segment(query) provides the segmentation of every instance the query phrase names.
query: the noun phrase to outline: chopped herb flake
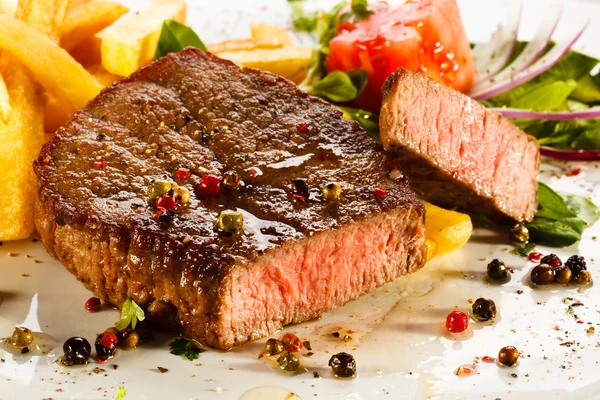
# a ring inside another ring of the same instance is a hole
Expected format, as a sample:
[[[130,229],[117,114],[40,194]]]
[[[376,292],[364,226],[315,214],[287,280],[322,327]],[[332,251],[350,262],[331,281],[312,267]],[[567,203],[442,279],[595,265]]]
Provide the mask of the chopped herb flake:
[[[169,345],[171,349],[170,353],[176,355],[180,355],[186,358],[190,361],[195,360],[199,358],[199,354],[205,352],[207,349],[202,348],[194,341],[183,338],[179,338],[170,343]]]

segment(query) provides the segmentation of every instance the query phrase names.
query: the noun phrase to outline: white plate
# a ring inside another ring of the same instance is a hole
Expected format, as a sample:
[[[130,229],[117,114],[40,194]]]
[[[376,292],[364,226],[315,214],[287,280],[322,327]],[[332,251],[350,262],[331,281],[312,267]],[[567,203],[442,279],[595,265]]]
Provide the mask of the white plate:
[[[581,292],[574,288],[553,287],[546,290],[534,290],[525,282],[531,263],[509,253],[505,234],[478,227],[469,243],[461,250],[430,263],[420,271],[324,315],[320,320],[286,328],[312,343],[316,357],[302,359],[307,372],[288,377],[273,370],[257,357],[264,340],[249,344],[228,353],[208,350],[194,363],[168,353],[168,345],[173,336],[160,335],[151,343],[133,351],[122,351],[97,374],[92,372],[95,364],[84,367],[66,368],[54,363],[66,338],[76,335],[93,340],[95,335],[119,319],[117,311],[107,309],[93,315],[84,310],[84,303],[91,295],[62,266],[47,255],[42,245],[28,240],[4,244],[0,249],[0,336],[9,336],[15,326],[25,326],[44,334],[44,355],[15,355],[0,348],[0,399],[113,399],[120,384],[127,388],[127,399],[236,399],[252,388],[264,386],[281,386],[283,391],[261,391],[254,399],[283,399],[291,390],[302,398],[349,399],[411,398],[528,399],[594,398],[599,394],[600,326],[595,334],[586,333],[587,327],[599,325],[600,295],[597,286]],[[239,37],[247,36],[248,22],[254,20],[287,23],[287,2],[256,1],[191,1],[189,21],[208,43],[226,36]],[[588,195],[599,205],[600,163],[567,164],[546,162],[542,179],[561,191]],[[499,308],[500,316],[494,325],[472,323],[466,335],[454,337],[445,334],[442,324],[448,312],[456,308],[467,311],[470,307],[468,299],[492,297]],[[463,1],[461,4],[470,39],[485,39],[503,14],[501,2]],[[563,28],[575,27],[585,15],[595,19],[581,41],[588,52],[600,57],[600,5],[569,0]],[[479,356],[496,356],[500,347],[514,345],[524,354],[518,367],[510,369],[480,362],[476,376],[458,377],[453,373],[459,365],[470,364]],[[346,350],[357,358],[359,378],[351,380],[333,379],[327,364],[330,354]],[[585,232],[584,239],[577,247],[555,251],[563,257],[579,252],[588,258],[590,271],[600,280],[596,259],[600,256],[599,243],[591,238],[600,234],[599,224]],[[492,258],[499,258],[515,269],[510,283],[502,286],[489,285],[481,279],[486,265]],[[526,35],[531,35],[547,2],[527,2],[523,25]],[[551,177],[581,165],[583,173],[575,177]],[[353,341],[345,343],[331,335],[335,330],[345,334],[349,329]],[[574,309],[578,319],[566,313],[567,306],[577,300],[585,305]],[[161,374],[157,366],[168,368],[169,372]],[[571,348],[560,344],[575,340]],[[328,7],[330,2],[319,2],[317,6]]]

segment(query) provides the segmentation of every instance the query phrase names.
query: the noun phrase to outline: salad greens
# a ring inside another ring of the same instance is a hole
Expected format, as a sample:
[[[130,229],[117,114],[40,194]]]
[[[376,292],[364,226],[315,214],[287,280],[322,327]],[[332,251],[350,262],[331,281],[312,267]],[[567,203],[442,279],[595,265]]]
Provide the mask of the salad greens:
[[[179,338],[170,343],[170,353],[176,355],[180,355],[190,361],[193,361],[199,358],[199,355],[207,350],[197,345],[195,341],[183,338]]]
[[[346,102],[355,99],[363,90],[367,82],[367,73],[363,70],[355,70],[349,73],[345,73],[341,71],[334,71],[328,74],[322,79],[307,87],[306,89],[309,94],[320,97],[333,102]]]
[[[207,50],[204,44],[193,30],[189,27],[174,20],[165,20],[163,23],[154,59],[160,58],[170,53],[182,51],[186,47],[195,47],[205,51]]]
[[[127,296],[127,298],[123,304],[121,309],[121,313],[120,320],[115,323],[115,327],[120,330],[125,330],[130,324],[132,329],[135,329],[138,320],[142,322],[145,318],[145,314],[143,310],[137,303]]]

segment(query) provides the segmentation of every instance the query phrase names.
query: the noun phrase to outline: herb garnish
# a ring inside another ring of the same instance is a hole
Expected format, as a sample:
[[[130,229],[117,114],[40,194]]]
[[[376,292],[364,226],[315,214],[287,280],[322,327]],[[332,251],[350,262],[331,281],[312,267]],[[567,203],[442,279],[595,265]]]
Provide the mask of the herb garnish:
[[[536,245],[535,243],[531,242],[529,242],[517,247],[513,250],[513,253],[522,257],[526,257],[535,249]]]
[[[564,247],[569,246],[580,240],[585,227],[591,225],[600,217],[600,213],[597,206],[589,200],[579,196],[571,195],[564,198],[554,191],[544,183],[539,182],[538,187],[538,196],[539,208],[533,221],[526,225],[530,232],[534,240],[555,246]]]
[[[187,47],[194,47],[206,51],[207,49],[196,33],[189,27],[174,20],[165,20],[163,23],[156,51],[154,59],[157,59],[174,52],[178,52]]]
[[[349,20],[353,17],[355,22],[358,22],[362,20],[367,18],[373,14],[373,11],[368,10],[368,0],[351,0],[351,11],[345,13],[340,16],[340,21],[345,22]]]
[[[291,4],[292,10],[292,23],[294,27],[297,31],[304,32],[314,32],[317,27],[317,17],[316,13],[311,14],[306,12],[297,0]]]
[[[125,397],[127,392],[124,386],[120,386],[119,385],[117,394],[114,400],[123,400]]]
[[[307,87],[306,89],[309,94],[320,97],[333,102],[345,102],[350,101],[358,97],[364,88],[367,82],[367,73],[363,70],[357,70],[347,73],[338,70],[328,74],[322,79]]]
[[[183,338],[179,338],[170,343],[171,348],[170,353],[176,355],[180,355],[186,358],[191,361],[195,360],[199,358],[199,354],[205,352],[207,349],[202,348],[194,341]]]
[[[119,321],[115,323],[115,327],[120,330],[125,330],[130,324],[132,329],[135,329],[138,320],[142,321],[146,318],[143,310],[137,303],[127,296],[127,297],[121,308],[121,316]]]

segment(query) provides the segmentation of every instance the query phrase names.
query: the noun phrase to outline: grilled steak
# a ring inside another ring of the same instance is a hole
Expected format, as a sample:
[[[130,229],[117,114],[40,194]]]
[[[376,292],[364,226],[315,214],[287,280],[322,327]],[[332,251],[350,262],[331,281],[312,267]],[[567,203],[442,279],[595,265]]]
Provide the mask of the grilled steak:
[[[149,317],[166,327],[175,328],[207,345],[225,349],[272,333],[287,324],[310,320],[424,264],[424,209],[410,188],[388,177],[393,163],[356,123],[346,120],[337,109],[303,91],[285,79],[253,69],[241,69],[230,62],[192,48],[161,59],[107,89],[70,120],[43,149],[35,165],[39,192],[36,207],[37,228],[48,251],[92,291],[115,306],[123,303],[125,293],[145,308]],[[171,214],[156,215],[157,207],[148,199],[147,186],[158,179],[177,180],[178,186],[190,189],[191,200]],[[197,186],[203,175],[212,174],[220,177],[234,170],[243,182],[236,191],[222,188],[219,195],[209,196]],[[243,216],[243,232],[229,235],[214,226],[220,212],[225,209],[238,210]],[[333,182],[341,184],[342,194],[339,201],[323,199],[322,186]],[[190,178],[175,175],[182,166],[192,171]]]
[[[388,78],[383,88],[384,98],[380,116],[381,139],[386,150],[396,153],[396,160],[409,177],[412,188],[421,196],[432,203],[495,216],[506,217],[519,221],[530,221],[537,210],[537,175],[539,167],[539,150],[535,139],[518,129],[512,122],[495,112],[489,111],[481,104],[465,95],[439,84],[422,74],[399,70]]]

